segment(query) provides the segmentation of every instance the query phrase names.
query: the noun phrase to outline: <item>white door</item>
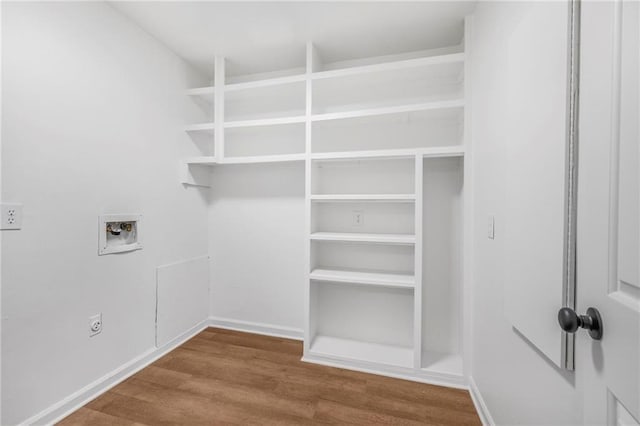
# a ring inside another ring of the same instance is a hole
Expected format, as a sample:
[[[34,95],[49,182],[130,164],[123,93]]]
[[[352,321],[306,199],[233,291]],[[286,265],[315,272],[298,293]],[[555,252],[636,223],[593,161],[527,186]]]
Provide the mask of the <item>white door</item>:
[[[577,247],[577,312],[583,315],[590,306],[599,309],[603,324],[602,340],[593,340],[585,330],[578,330],[576,340],[576,370],[584,392],[584,418],[586,424],[640,425],[640,242],[639,108],[640,7],[638,1],[612,2],[583,2],[581,17],[578,198]]]

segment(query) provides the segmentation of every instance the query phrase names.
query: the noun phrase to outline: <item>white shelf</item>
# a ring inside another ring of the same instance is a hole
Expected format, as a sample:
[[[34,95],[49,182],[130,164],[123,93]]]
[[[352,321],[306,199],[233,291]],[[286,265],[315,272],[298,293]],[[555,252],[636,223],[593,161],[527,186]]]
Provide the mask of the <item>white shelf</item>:
[[[189,165],[213,165],[218,164],[218,159],[214,156],[202,156],[200,157],[193,157],[186,160],[185,163]]]
[[[215,99],[215,87],[211,86],[206,87],[202,87],[190,89],[185,92],[188,96],[200,98],[210,105],[213,106]]]
[[[452,100],[444,100],[404,105],[377,108],[373,108],[358,110],[345,111],[330,113],[315,114],[311,116],[311,121],[320,121],[344,119],[391,114],[416,112],[420,111],[459,108],[464,108],[464,99],[454,99]]]
[[[400,70],[404,69],[454,63],[464,63],[464,53],[450,54],[410,59],[405,60],[381,63],[326,71],[317,72],[312,74],[312,79],[321,79],[332,78],[355,75],[360,75],[378,72]]]
[[[327,269],[317,268],[312,271],[310,275],[310,279],[318,281],[325,281],[343,283],[348,283],[369,285],[396,288],[413,289],[415,286],[415,276],[408,274],[397,274],[368,271],[361,271],[338,269]]]
[[[431,158],[454,157],[459,157],[464,156],[465,152],[464,146],[461,145],[457,146],[449,146],[426,148],[421,148],[417,150],[418,154],[423,156],[425,158]]]
[[[389,150],[377,150],[355,151],[333,152],[311,153],[311,160],[338,160],[342,159],[349,160],[354,160],[370,158],[382,159],[389,158],[409,158],[415,156],[419,150],[416,149],[393,149]]]
[[[212,86],[209,86],[205,87],[195,88],[187,90],[187,95],[192,96],[200,96],[213,95],[215,92],[215,88]]]
[[[406,244],[410,245],[415,244],[415,236],[407,234],[382,234],[360,233],[344,233],[322,232],[315,232],[310,235],[311,240],[322,241],[334,241],[357,242],[377,243],[394,244]]]
[[[416,155],[420,155],[426,158],[451,157],[455,157],[464,156],[465,151],[464,146],[460,145],[454,146],[444,146],[425,148],[415,148],[384,150],[350,151],[336,152],[311,153],[311,160],[338,160],[342,159],[349,160],[354,160],[372,158],[378,159],[391,158],[408,158]]]
[[[284,155],[266,155],[256,156],[230,157],[226,157],[222,160],[221,164],[244,164],[267,163],[276,163],[298,161],[303,161],[307,158],[305,154],[288,154]]]
[[[316,194],[310,196],[310,200],[318,202],[326,202],[343,201],[347,202],[354,201],[368,201],[391,202],[415,202],[415,194]]]
[[[311,355],[315,355],[343,360],[376,363],[412,368],[414,352],[412,348],[400,346],[363,342],[355,340],[320,335],[316,335],[311,345],[310,350]]]
[[[253,156],[231,157],[226,157],[223,159],[219,159],[216,157],[207,156],[197,157],[193,157],[186,160],[186,164],[201,165],[213,165],[236,164],[276,163],[298,161],[303,161],[307,158],[305,154],[287,154],[285,155],[271,155]]]
[[[462,356],[458,354],[452,354],[428,351],[423,351],[422,356],[422,370],[424,371],[448,374],[457,375],[462,375],[463,371],[463,363]]]
[[[306,74],[301,74],[299,75],[280,77],[251,81],[228,84],[224,86],[224,92],[232,92],[246,90],[283,85],[306,81]],[[189,96],[200,96],[208,98],[212,98],[215,93],[215,86],[208,86],[190,89],[185,92]]]
[[[254,127],[259,126],[282,125],[288,124],[303,123],[307,120],[305,116],[295,116],[291,117],[266,118],[264,119],[242,120],[225,122],[224,125],[225,128]]]
[[[359,75],[385,71],[390,71],[422,67],[427,67],[436,65],[458,63],[464,63],[464,53],[448,54],[386,62],[361,66],[356,66],[332,70],[311,73],[311,79],[316,80],[355,75]],[[226,84],[224,87],[225,92],[281,85],[306,81],[307,77],[306,74],[297,74],[295,75],[271,78]],[[187,95],[192,96],[200,96],[213,95],[215,92],[215,86],[205,86],[186,90]]]
[[[444,147],[420,149],[369,151],[357,151],[334,153],[320,153],[311,155],[312,160],[329,160],[379,158],[406,158],[421,154],[425,157],[452,157],[464,155],[464,148],[460,146],[454,147]],[[229,164],[272,163],[292,161],[304,161],[308,156],[303,153],[296,154],[269,155],[234,157],[225,157],[222,161],[214,157],[195,157],[185,160],[189,164]],[[317,194],[311,196],[311,200],[318,201],[383,201],[410,202],[416,199],[414,194]],[[204,128],[198,128],[197,131],[209,130]]]
[[[245,90],[290,84],[293,83],[302,82],[306,80],[306,74],[301,74],[299,75],[287,76],[244,82],[229,84],[225,85],[225,92]]]
[[[215,123],[212,122],[210,123],[193,124],[186,126],[185,127],[185,131],[190,132],[213,132],[215,129]]]

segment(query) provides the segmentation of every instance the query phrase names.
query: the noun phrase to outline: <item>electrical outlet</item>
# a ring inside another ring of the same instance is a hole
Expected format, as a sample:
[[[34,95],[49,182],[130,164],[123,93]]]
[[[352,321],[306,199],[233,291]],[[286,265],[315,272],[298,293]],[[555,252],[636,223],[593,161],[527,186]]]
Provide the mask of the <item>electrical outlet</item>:
[[[1,211],[0,218],[0,230],[16,230],[21,229],[22,223],[22,204],[16,203],[2,203],[0,206]]]
[[[89,320],[89,337],[91,337],[101,333],[103,325],[102,320],[102,315],[101,313],[90,317]]]
[[[361,210],[355,210],[351,213],[353,213],[353,218],[352,223],[354,227],[359,227],[363,226],[364,222],[364,212]]]

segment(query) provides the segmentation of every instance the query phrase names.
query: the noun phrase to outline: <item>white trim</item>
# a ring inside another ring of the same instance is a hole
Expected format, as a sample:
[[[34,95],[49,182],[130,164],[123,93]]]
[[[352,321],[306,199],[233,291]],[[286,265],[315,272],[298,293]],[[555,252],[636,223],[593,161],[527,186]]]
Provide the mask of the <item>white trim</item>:
[[[415,235],[414,258],[414,307],[413,332],[414,358],[413,363],[415,369],[420,369],[422,364],[423,340],[423,296],[422,292],[423,288],[423,251],[424,189],[424,157],[416,154],[414,166],[414,193],[415,197],[414,212],[414,229]]]
[[[72,413],[131,376],[182,344],[200,332],[209,327],[209,321],[205,320],[181,335],[177,337],[162,348],[152,348],[142,354],[105,375],[37,414],[23,421],[19,425],[48,424],[55,424]]]
[[[292,339],[303,341],[303,330],[301,329],[276,325],[263,323],[245,321],[227,318],[215,317],[209,317],[209,326],[214,327],[263,335]]]
[[[474,267],[474,238],[475,228],[474,215],[475,209],[473,134],[472,136],[473,118],[472,104],[473,89],[471,83],[471,79],[473,63],[471,57],[474,51],[473,45],[474,33],[474,16],[466,16],[464,24],[464,50],[466,55],[464,73],[465,78],[464,87],[464,94],[465,104],[469,106],[464,112],[464,137],[462,149],[465,153],[463,168],[463,218],[462,241],[462,280],[461,285],[462,295],[460,299],[462,306],[461,322],[459,326],[461,351],[463,358],[463,374],[467,377],[471,377],[471,364],[473,348],[472,341],[474,323],[473,318]]]
[[[469,386],[469,390],[471,398],[482,423],[485,426],[491,426],[496,424],[493,419],[487,406],[472,376],[469,376],[468,380]]]
[[[222,159],[225,157],[225,134],[224,130],[225,110],[225,93],[224,88],[226,71],[225,73],[226,62],[225,58],[221,56],[214,56],[214,107],[213,111],[215,127],[214,128],[213,153],[217,158]]]

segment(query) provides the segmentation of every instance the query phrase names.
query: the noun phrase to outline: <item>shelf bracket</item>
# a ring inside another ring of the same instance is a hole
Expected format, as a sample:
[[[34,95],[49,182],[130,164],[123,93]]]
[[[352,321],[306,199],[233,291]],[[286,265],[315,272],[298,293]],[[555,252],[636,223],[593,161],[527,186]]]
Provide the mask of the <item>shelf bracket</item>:
[[[210,188],[211,174],[209,167],[206,165],[200,165],[190,164],[186,162],[180,162],[180,182],[185,186],[205,187]]]

